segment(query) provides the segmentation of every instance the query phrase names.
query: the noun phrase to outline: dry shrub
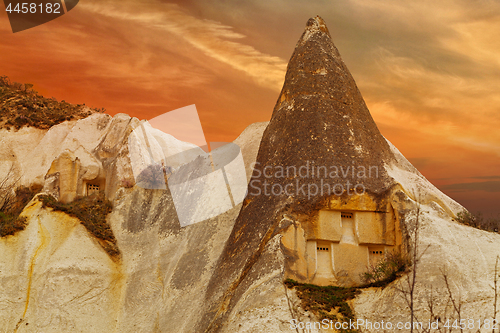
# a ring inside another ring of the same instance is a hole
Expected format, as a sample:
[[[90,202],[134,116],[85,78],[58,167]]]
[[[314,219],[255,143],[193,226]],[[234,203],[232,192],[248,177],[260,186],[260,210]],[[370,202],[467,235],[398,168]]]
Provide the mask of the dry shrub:
[[[24,230],[27,224],[26,218],[19,216],[24,208],[41,189],[41,187],[37,186],[29,188],[23,186],[17,187],[13,194],[11,186],[2,188],[0,185],[0,196],[3,200],[0,209],[0,237],[3,237],[13,235],[18,232]]]
[[[458,213],[455,220],[460,223],[466,225],[479,229],[492,232],[498,232],[500,229],[500,219],[488,218],[490,219],[485,219],[480,212],[472,214],[466,210]]]
[[[90,108],[80,104],[74,105],[63,101],[59,102],[53,98],[45,98],[32,89],[33,85],[28,83],[24,84],[12,82],[5,76],[0,76],[0,128],[5,128],[9,130],[13,127],[17,130],[24,126],[29,126],[42,129],[47,129],[55,125],[68,120],[85,118],[96,112],[104,112],[104,109],[100,109]]]
[[[106,199],[103,192],[92,194],[92,195],[79,198],[69,203],[61,203],[51,196],[47,195],[42,195],[38,198],[42,201],[44,207],[49,207],[54,209],[54,210],[63,212],[71,216],[78,218],[91,234],[95,236],[99,240],[102,247],[113,257],[119,256],[119,252],[114,235],[106,219],[107,215],[112,211],[112,206],[109,200]]]
[[[368,271],[362,274],[362,279],[366,285],[366,287],[383,287],[395,280],[404,273],[405,273],[410,265],[410,261],[407,256],[404,255],[399,252],[389,252],[386,256],[377,263],[369,267]]]
[[[297,295],[301,300],[302,307],[307,311],[311,311],[320,317],[320,320],[327,319],[335,322],[339,321],[342,322],[356,319],[353,312],[347,301],[354,299],[356,295],[360,292],[358,288],[348,288],[333,286],[319,286],[311,284],[306,284],[300,283],[291,279],[287,279],[284,284],[289,288],[293,288],[297,291]],[[340,330],[343,332],[355,332],[351,330]]]
[[[18,232],[24,230],[27,224],[25,217],[14,216],[10,215],[0,212],[0,237],[4,237],[6,236],[13,235]]]

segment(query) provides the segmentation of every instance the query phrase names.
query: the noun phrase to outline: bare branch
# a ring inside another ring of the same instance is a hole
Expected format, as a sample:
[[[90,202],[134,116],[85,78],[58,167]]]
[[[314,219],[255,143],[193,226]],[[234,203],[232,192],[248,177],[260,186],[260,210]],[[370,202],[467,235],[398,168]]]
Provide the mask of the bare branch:
[[[449,282],[447,273],[443,270],[442,271],[442,276],[444,280],[447,292],[452,305],[453,305],[454,310],[458,317],[458,322],[460,322],[461,318],[462,298],[461,300],[460,289],[459,292],[458,301],[454,298]],[[459,331],[463,332],[463,330],[461,326]]]
[[[15,168],[13,163],[4,177],[0,178],[0,212],[8,212],[12,207],[15,202],[16,196],[15,189],[18,187],[21,177],[15,177]]]
[[[498,311],[497,309],[498,289],[498,279],[499,275],[498,271],[499,257],[497,254],[494,272],[494,300],[493,309],[494,307],[493,316],[493,320],[495,323],[497,315]],[[492,325],[492,333],[495,333],[495,325]]]

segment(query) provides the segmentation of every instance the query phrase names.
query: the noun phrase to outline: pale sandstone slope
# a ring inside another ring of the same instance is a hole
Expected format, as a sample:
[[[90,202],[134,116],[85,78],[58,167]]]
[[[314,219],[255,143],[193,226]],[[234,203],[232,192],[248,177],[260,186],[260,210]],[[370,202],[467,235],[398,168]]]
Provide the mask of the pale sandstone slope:
[[[216,218],[184,228],[180,227],[169,190],[144,190],[136,186],[130,189],[120,188],[114,195],[114,209],[109,219],[122,255],[115,263],[78,221],[62,213],[41,208],[41,203],[34,199],[23,213],[28,219],[28,227],[16,235],[0,239],[0,287],[1,324],[0,330],[24,332],[149,332],[157,330],[168,332],[194,332],[197,320],[204,307],[203,298],[208,280],[213,273],[214,263],[218,258],[239,210],[239,206]],[[128,130],[123,126],[119,128],[109,127],[104,134],[97,132],[93,145],[98,148],[86,147],[103,160],[112,158],[114,153],[126,161],[130,158],[116,153],[127,149],[128,141],[122,137]],[[255,159],[259,140],[266,123],[252,125],[238,138],[247,168]],[[64,142],[69,135],[66,131],[63,135],[47,134]],[[92,142],[91,131],[80,135],[83,141]],[[73,135],[70,142],[79,142],[79,136]],[[170,140],[169,147],[177,149],[174,141]],[[61,124],[65,131],[72,124]],[[157,153],[168,147],[159,145]],[[127,119],[121,114],[119,120]],[[148,148],[142,147],[144,154]]]

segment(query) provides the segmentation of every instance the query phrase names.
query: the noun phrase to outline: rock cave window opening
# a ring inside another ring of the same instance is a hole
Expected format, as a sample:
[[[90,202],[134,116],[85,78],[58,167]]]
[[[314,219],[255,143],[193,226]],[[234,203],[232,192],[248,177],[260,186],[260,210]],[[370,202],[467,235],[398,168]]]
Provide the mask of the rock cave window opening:
[[[332,258],[333,253],[331,252],[332,242],[323,240],[316,240],[316,247],[317,251],[316,255],[317,265],[316,275],[326,277],[328,278],[333,277],[333,256]]]
[[[376,265],[379,261],[383,259],[385,255],[385,246],[381,245],[377,246],[370,246],[368,247],[369,257],[369,263],[372,265]]]
[[[91,184],[87,184],[87,195],[91,195],[95,193],[99,193],[100,189],[100,187],[99,185]]]
[[[342,212],[341,214],[341,218],[346,218],[351,219],[353,218],[353,214],[351,213]]]

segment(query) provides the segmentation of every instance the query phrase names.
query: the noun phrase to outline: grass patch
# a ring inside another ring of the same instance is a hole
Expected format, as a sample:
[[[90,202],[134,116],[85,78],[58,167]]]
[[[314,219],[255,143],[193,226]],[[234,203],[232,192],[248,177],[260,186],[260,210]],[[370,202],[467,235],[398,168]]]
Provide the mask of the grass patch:
[[[0,237],[5,237],[11,235],[13,235],[18,232],[24,230],[27,224],[26,218],[24,217],[15,216],[7,214],[0,212]]]
[[[0,237],[4,237],[15,234],[20,231],[24,230],[27,224],[26,218],[19,216],[24,208],[41,189],[41,187],[37,187],[29,188],[22,186],[17,188],[12,196],[7,193],[8,196],[2,196],[2,202],[3,204],[0,210]],[[8,204],[5,204],[6,200],[8,200]]]
[[[350,319],[355,321],[355,317],[353,312],[347,301],[355,298],[356,295],[360,292],[358,288],[347,288],[332,286],[320,286],[300,283],[291,279],[287,279],[284,283],[290,289],[294,288],[297,292],[298,297],[301,299],[302,306],[305,310],[310,311],[320,317],[320,320],[326,319],[331,320],[334,322],[343,322]],[[358,332],[351,330],[341,330],[341,332]]]
[[[491,232],[499,232],[500,228],[500,219],[496,219],[492,218],[487,219],[483,218],[481,213],[472,214],[466,210],[458,213],[457,216],[456,221],[462,224],[473,227],[479,229]]]
[[[9,130],[12,128],[18,130],[22,127],[27,126],[43,129],[47,129],[53,126],[68,120],[79,119],[85,118],[96,112],[104,112],[104,109],[97,109],[78,104],[74,105],[63,101],[59,102],[54,98],[45,98],[32,89],[33,84],[23,84],[12,82],[5,76],[0,76],[0,128],[5,128]]]
[[[116,240],[112,231],[106,220],[106,216],[112,211],[112,204],[107,200],[102,192],[101,193],[79,198],[69,203],[61,203],[51,196],[47,195],[40,195],[39,200],[43,203],[43,207],[50,207],[56,211],[60,211],[79,219],[89,232],[96,237],[103,248],[110,256],[116,258],[120,253],[116,244]]]
[[[409,259],[405,256],[398,252],[391,252],[374,266],[369,269],[362,277],[365,285],[358,287],[352,287],[348,288],[335,286],[320,286],[302,283],[289,279],[284,282],[287,287],[297,291],[297,295],[301,300],[302,307],[318,316],[320,320],[327,319],[333,322],[345,322],[350,320],[355,321],[356,319],[348,301],[353,299],[360,293],[361,289],[369,287],[384,287],[405,273],[410,265]],[[340,332],[358,332],[357,330],[341,329]]]
[[[364,287],[384,287],[395,280],[408,270],[407,269],[410,267],[410,260],[404,255],[399,252],[390,252],[381,260],[377,264],[373,266],[369,267],[368,271],[362,274],[362,279],[365,284]]]

